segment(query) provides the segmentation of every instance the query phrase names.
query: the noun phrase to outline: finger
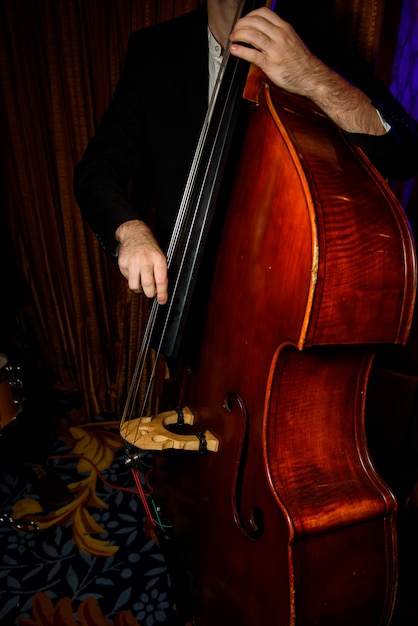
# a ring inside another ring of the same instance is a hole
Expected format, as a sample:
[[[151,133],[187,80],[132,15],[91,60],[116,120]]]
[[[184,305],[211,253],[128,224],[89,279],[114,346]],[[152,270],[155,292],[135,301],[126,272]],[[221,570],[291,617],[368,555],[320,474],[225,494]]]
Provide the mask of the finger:
[[[162,305],[167,303],[168,297],[168,292],[166,284],[161,284],[157,283],[156,286],[157,290],[156,299],[157,297],[157,302]]]
[[[123,263],[121,257],[118,260],[119,269],[123,277],[127,280],[128,286],[130,290],[136,293],[140,293],[142,292],[140,276],[140,266],[132,265],[126,265]]]
[[[249,28],[245,28],[237,31],[231,35],[231,41],[230,50],[231,54],[249,62],[258,65],[262,64],[264,62],[272,42],[269,37],[267,37],[265,33]]]
[[[244,45],[233,43],[235,44],[231,44],[230,49],[231,54],[243,60],[258,66],[262,68],[264,58],[264,54],[262,51],[258,50],[253,47],[250,48]]]
[[[236,22],[230,36],[231,40],[238,44],[239,40],[253,45],[258,43],[262,45],[265,41],[274,38],[275,31],[284,22],[268,9],[261,9],[250,13]],[[274,21],[276,17],[280,20],[278,22]]]
[[[168,297],[168,284],[167,265],[165,259],[159,263],[155,265],[154,270],[154,276],[156,288],[156,297],[159,304],[166,304]]]
[[[146,297],[151,298],[155,296],[157,292],[156,285],[154,277],[154,271],[152,265],[145,265],[141,267],[140,280],[140,285]]]
[[[140,280],[140,277],[136,274],[132,274],[127,278],[128,284],[128,286],[131,291],[135,293],[142,293],[143,291]]]
[[[271,58],[278,54],[280,56],[284,53],[292,34],[290,25],[271,10],[264,7],[250,13],[236,23],[230,37],[231,41],[231,53],[259,66],[264,66],[270,62]],[[242,42],[244,46],[240,45]]]

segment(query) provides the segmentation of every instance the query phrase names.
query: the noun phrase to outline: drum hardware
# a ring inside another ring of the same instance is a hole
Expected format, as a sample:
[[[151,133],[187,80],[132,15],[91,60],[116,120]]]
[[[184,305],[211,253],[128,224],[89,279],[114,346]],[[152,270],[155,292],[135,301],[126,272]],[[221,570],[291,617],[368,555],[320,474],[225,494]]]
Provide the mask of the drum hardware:
[[[15,368],[9,364],[7,356],[0,353],[0,431],[17,417],[21,410],[22,390],[23,386],[20,376],[20,368]]]
[[[12,529],[24,533],[29,533],[41,530],[39,526],[32,520],[28,520],[16,519],[9,515],[5,514],[0,514],[0,526],[8,526]]]

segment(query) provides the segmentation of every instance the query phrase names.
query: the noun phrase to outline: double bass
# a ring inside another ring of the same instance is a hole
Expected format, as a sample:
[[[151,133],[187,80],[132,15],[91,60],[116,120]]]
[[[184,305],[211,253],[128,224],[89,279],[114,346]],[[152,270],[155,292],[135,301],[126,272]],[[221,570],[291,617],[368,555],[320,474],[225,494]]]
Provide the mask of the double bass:
[[[410,328],[416,289],[416,261],[412,235],[401,207],[366,157],[346,140],[336,126],[308,99],[286,92],[269,83],[263,73],[230,58],[233,75],[223,79],[213,112],[207,122],[197,164],[191,168],[198,178],[186,194],[197,211],[187,218],[178,243],[168,257],[174,283],[168,305],[152,307],[149,344],[174,364],[155,415],[135,414],[133,398],[129,396],[120,432],[129,447],[154,451],[152,520],[157,519],[182,621],[202,626],[388,626],[393,610],[397,584],[396,499],[376,470],[366,442],[365,417],[369,377],[379,345],[405,343]],[[189,312],[195,310],[197,277],[205,270],[207,245],[215,240],[219,234],[198,343],[190,360],[181,353]],[[224,185],[230,153],[234,155],[233,183]],[[241,98],[248,102],[244,125],[236,112]],[[227,209],[220,219],[216,211],[227,188]],[[238,148],[233,141],[237,126],[240,131]],[[136,372],[133,396],[139,390]]]

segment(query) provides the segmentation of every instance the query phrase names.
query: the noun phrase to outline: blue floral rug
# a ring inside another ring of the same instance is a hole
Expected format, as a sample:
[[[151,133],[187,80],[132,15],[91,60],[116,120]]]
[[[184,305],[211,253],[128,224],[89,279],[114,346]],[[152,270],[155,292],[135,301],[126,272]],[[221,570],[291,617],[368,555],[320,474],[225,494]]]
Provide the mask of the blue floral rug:
[[[171,626],[177,624],[166,565],[163,556],[150,533],[144,531],[144,511],[130,470],[125,463],[125,457],[117,422],[100,420],[71,429],[65,439],[56,443],[50,465],[67,484],[73,495],[73,501],[58,510],[45,511],[28,484],[21,484],[16,476],[2,472],[0,480],[0,553],[0,626],[152,626],[160,624]]]

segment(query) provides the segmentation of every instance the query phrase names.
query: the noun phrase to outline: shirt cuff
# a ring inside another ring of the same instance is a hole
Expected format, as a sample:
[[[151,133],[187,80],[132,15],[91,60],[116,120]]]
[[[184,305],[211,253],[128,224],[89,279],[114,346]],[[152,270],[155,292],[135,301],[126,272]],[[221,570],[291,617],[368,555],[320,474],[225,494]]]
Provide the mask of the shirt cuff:
[[[389,132],[391,129],[391,125],[384,119],[382,115],[378,109],[376,109],[376,111],[384,128],[385,128],[386,132]]]

